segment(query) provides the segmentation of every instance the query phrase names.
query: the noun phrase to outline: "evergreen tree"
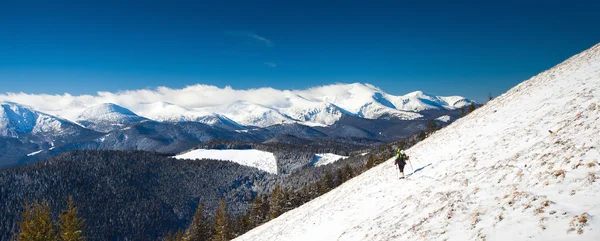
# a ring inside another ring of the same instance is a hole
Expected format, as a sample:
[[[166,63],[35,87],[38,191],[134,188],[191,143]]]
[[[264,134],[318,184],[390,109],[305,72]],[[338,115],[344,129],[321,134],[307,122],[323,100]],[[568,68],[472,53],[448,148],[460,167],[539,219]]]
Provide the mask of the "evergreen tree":
[[[336,177],[334,185],[335,187],[339,186],[343,183],[344,179],[343,173],[342,169],[337,169],[336,173]]]
[[[465,108],[463,108],[465,107],[461,108],[461,117],[464,117],[465,115]]]
[[[182,230],[180,229],[175,233],[174,234],[172,233],[170,231],[165,239],[165,241],[183,241],[184,239],[184,235]]]
[[[74,204],[73,198],[71,195],[68,200],[67,208],[63,211],[61,215],[59,215],[60,222],[59,226],[60,230],[59,234],[61,241],[82,241],[87,239],[83,235],[84,221],[78,217],[78,211]]]
[[[230,221],[225,201],[222,199],[218,208],[215,214],[214,221],[214,234],[212,238],[213,241],[226,241],[231,238],[230,225]]]
[[[333,185],[332,184],[333,182],[332,177],[329,171],[328,170],[325,172],[325,176],[321,179],[321,182],[320,193],[323,194],[329,191]]]
[[[271,193],[269,200],[269,220],[273,219],[277,217],[283,213],[284,203],[285,202],[284,198],[283,193],[279,185],[277,184]]]
[[[352,169],[348,163],[346,163],[346,164],[343,171],[343,182],[344,182],[352,178],[353,177],[353,173]]]
[[[376,156],[374,155],[370,155],[365,165],[365,170],[367,170],[373,167],[374,165],[375,167]]]
[[[257,226],[263,223],[264,219],[266,215],[263,211],[262,197],[258,194],[253,200],[250,207],[250,220],[253,226]]]
[[[429,120],[427,126],[426,132],[430,135],[431,134],[437,130],[437,125],[435,121],[436,120]]]
[[[41,203],[36,202],[32,205],[26,204],[25,210],[22,215],[24,220],[19,223],[20,232],[17,236],[17,241],[56,241],[58,238],[56,234],[55,225],[51,217],[50,208],[45,200]]]
[[[193,241],[205,241],[210,239],[211,235],[210,227],[210,223],[206,219],[204,215],[204,210],[202,202],[200,200],[198,207],[191,223],[186,232],[186,240]]]
[[[252,223],[250,220],[250,215],[247,213],[241,215],[236,218],[235,232],[234,236],[236,237],[248,231],[252,228]]]
[[[488,97],[488,101],[491,101],[493,98],[492,94],[490,93],[492,92],[489,92]]]
[[[469,113],[473,112],[476,108],[474,101],[473,103],[472,101],[469,107]]]

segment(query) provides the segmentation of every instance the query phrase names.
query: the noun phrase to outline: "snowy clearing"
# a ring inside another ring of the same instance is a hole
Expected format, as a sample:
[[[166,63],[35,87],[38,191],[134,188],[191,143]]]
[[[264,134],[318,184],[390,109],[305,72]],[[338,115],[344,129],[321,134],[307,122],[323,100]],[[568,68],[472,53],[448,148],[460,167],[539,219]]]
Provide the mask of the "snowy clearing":
[[[397,180],[397,170],[391,159],[352,179],[326,194],[310,202],[248,232],[236,240],[502,240],[600,240],[600,104],[600,44],[518,85],[502,95],[407,150],[413,166],[419,170],[406,180]]]
[[[234,162],[239,164],[256,168],[273,174],[277,174],[277,163],[275,157],[272,153],[253,149],[237,150],[225,150],[203,149],[197,149],[174,157],[177,159],[210,159],[228,161]]]
[[[337,154],[329,153],[325,153],[321,154],[315,154],[315,155],[312,166],[320,166],[330,164],[339,160],[343,158],[347,158],[347,156],[335,155]]]
[[[437,118],[435,119],[442,122],[448,122],[452,119],[451,118],[449,115],[445,115]]]
[[[27,154],[27,156],[33,156],[38,154],[42,152],[44,150],[41,150],[37,151]]]

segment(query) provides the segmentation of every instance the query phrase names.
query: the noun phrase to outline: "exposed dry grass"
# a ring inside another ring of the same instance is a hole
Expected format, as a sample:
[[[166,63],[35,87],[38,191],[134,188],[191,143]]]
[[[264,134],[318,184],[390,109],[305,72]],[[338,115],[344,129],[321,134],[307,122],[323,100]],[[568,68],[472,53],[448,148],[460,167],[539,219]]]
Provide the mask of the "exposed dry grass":
[[[556,177],[562,177],[564,179],[566,175],[565,171],[562,169],[558,169],[560,170],[557,170],[552,174]]]

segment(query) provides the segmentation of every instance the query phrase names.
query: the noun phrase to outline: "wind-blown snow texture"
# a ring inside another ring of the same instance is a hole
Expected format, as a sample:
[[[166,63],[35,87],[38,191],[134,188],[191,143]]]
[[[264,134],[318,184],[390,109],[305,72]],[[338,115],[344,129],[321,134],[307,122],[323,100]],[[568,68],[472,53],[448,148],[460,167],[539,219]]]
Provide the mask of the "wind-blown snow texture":
[[[274,174],[277,174],[277,164],[276,159],[273,153],[257,150],[250,149],[242,150],[227,150],[198,149],[174,157],[177,159],[208,159],[228,161],[234,162],[246,166],[254,167],[261,170]]]
[[[415,168],[423,168],[406,180],[397,180],[397,171],[391,159],[342,185],[326,194],[247,233],[236,240],[600,240],[600,135],[600,44],[518,85],[481,108],[432,135],[407,151]]]

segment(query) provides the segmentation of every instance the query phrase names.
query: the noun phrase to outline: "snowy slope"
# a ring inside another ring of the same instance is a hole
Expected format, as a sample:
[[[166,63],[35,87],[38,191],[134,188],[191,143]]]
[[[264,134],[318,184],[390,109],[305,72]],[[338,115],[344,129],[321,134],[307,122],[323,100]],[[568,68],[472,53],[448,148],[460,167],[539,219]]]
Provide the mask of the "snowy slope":
[[[312,165],[315,166],[320,166],[330,164],[335,162],[343,158],[347,158],[347,156],[343,156],[331,153],[323,153],[321,154],[315,154],[315,157]]]
[[[448,122],[452,119],[451,116],[447,115],[442,116],[435,119],[438,121],[444,122]]]
[[[202,149],[197,149],[174,157],[180,159],[211,159],[235,162],[242,165],[258,168],[259,169],[273,174],[277,174],[277,163],[275,157],[272,153],[263,151],[250,149],[242,150],[224,150]]]
[[[518,85],[474,112],[443,129],[408,150],[413,165],[418,171],[407,180],[397,180],[397,171],[391,159],[353,179],[326,194],[255,229],[242,236],[237,240],[600,240],[600,126],[600,44]]]
[[[456,96],[452,96],[446,97],[436,96],[419,91],[417,91],[401,96],[389,96],[390,101],[394,104],[396,108],[403,110],[410,111],[419,111],[435,109],[438,110],[446,109],[447,110],[451,110],[464,107],[470,104],[472,102],[464,97]]]
[[[230,104],[199,109],[198,111],[210,113],[219,113],[242,125],[264,127],[279,124],[296,123],[297,121],[283,114],[274,108],[253,103],[246,101],[237,101]]]
[[[105,103],[97,105],[85,109],[77,118],[77,122],[83,126],[90,129],[102,132],[108,132],[119,129],[129,125],[147,120],[146,118],[139,116],[127,109],[112,103]]]
[[[69,127],[76,125],[68,121],[37,111],[30,107],[10,102],[0,103],[0,137],[11,137],[16,138],[22,135],[31,133],[32,134],[60,134],[65,126]]]

